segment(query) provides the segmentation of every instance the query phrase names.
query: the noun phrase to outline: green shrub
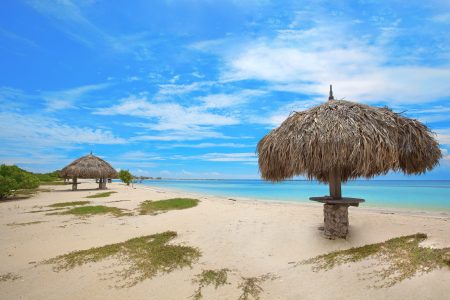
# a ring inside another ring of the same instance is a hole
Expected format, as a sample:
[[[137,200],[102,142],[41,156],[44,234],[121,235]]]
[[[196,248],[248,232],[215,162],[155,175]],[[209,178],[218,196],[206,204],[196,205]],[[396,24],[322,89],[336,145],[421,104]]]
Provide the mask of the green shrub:
[[[34,175],[38,177],[41,183],[45,182],[49,182],[61,180],[60,176],[59,178],[59,174],[56,170],[55,172],[49,173],[35,173]]]
[[[133,178],[132,174],[127,170],[120,170],[119,174],[119,178],[120,180],[128,185],[132,182]]]
[[[184,198],[174,198],[170,199],[154,201],[149,200],[145,201],[140,204],[140,214],[155,214],[162,211],[177,210],[185,209],[197,206],[200,201],[196,199]]]
[[[16,166],[9,166],[2,164],[0,167],[0,199],[2,199],[15,194],[18,190],[25,189],[36,189],[39,185],[39,181],[38,177]]]

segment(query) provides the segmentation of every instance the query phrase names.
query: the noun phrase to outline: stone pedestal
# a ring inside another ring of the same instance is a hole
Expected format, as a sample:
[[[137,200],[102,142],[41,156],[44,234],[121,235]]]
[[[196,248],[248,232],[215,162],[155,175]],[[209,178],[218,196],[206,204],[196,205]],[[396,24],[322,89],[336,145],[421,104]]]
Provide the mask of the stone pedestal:
[[[338,238],[346,238],[348,231],[349,222],[348,221],[348,205],[330,204],[324,204],[324,232],[325,236],[331,239]]]

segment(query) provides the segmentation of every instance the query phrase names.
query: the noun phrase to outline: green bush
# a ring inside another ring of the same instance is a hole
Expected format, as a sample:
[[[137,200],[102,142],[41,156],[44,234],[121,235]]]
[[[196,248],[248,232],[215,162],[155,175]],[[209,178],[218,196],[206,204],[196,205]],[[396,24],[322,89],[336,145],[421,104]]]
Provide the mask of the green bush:
[[[33,189],[38,187],[40,183],[38,177],[16,166],[9,166],[2,164],[0,167],[0,199],[2,199],[15,194],[18,190],[25,189]]]
[[[132,182],[133,178],[132,174],[127,170],[121,170],[119,173],[119,178],[120,180],[128,185]]]
[[[53,172],[49,173],[34,173],[35,176],[37,176],[41,183],[46,182],[51,182],[61,180],[61,179],[59,176],[58,170]]]

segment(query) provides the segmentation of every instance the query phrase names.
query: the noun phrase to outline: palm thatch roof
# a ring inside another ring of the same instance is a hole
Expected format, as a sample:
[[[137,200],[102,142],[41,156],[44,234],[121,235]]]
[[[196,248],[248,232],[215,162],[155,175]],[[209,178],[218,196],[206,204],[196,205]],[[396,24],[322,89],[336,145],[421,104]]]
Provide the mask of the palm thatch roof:
[[[82,157],[74,161],[60,171],[61,176],[67,178],[75,177],[80,178],[117,178],[118,175],[115,169],[107,162],[91,153],[91,154]]]
[[[278,181],[298,175],[303,175],[310,179],[316,179],[322,182],[329,182],[330,170],[338,170],[341,181],[363,177],[370,178],[377,175],[385,174],[390,170],[401,171],[407,174],[420,174],[432,169],[438,162],[442,155],[437,142],[428,128],[417,120],[405,117],[387,108],[374,107],[343,100],[334,100],[331,92],[329,101],[323,104],[304,111],[294,112],[278,127],[265,136],[258,144],[257,148],[259,168],[264,180]]]

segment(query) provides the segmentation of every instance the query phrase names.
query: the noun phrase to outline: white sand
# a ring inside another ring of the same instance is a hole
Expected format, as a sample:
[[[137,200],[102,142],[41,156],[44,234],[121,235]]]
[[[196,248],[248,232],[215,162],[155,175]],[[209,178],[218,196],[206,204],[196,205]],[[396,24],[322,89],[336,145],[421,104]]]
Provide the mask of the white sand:
[[[450,217],[448,213],[415,215],[383,212],[359,208],[350,208],[350,234],[347,240],[330,240],[323,238],[318,228],[322,223],[322,206],[318,204],[305,204],[238,201],[196,195],[202,202],[195,208],[164,213],[155,216],[145,215],[128,216],[116,218],[110,215],[98,216],[82,219],[68,215],[47,215],[43,213],[27,213],[53,203],[84,200],[91,200],[96,204],[101,204],[134,210],[142,200],[157,200],[180,196],[194,196],[189,194],[140,186],[134,189],[119,183],[108,184],[109,189],[118,192],[106,198],[87,199],[83,197],[99,192],[95,190],[71,192],[67,190],[70,186],[54,186],[52,192],[43,192],[30,199],[4,202],[0,203],[0,275],[10,272],[22,276],[18,280],[0,282],[0,299],[188,299],[197,287],[191,280],[204,269],[230,268],[232,272],[229,277],[230,284],[215,290],[212,286],[203,290],[204,299],[238,299],[241,292],[237,287],[242,277],[258,276],[269,273],[278,277],[262,283],[261,299],[450,299],[450,270],[442,269],[419,275],[388,288],[375,289],[367,287],[373,282],[359,279],[357,273],[364,271],[365,262],[340,266],[328,271],[313,272],[310,265],[293,266],[295,262],[334,250],[383,241],[393,237],[421,232],[428,234],[427,247],[450,247]],[[115,279],[106,279],[101,274],[107,272],[112,260],[82,266],[68,271],[54,272],[51,265],[37,265],[33,263],[76,250],[80,250],[124,241],[134,237],[162,232],[168,230],[176,231],[179,235],[174,242],[197,247],[202,251],[202,256],[192,269],[186,268],[146,280],[130,288],[114,289]],[[46,221],[42,223],[23,226],[13,226],[5,224],[31,222]],[[83,189],[96,187],[93,183],[83,183],[78,188]],[[124,202],[106,203],[116,200],[132,200]]]

